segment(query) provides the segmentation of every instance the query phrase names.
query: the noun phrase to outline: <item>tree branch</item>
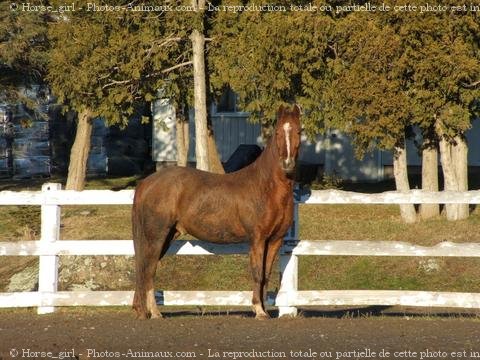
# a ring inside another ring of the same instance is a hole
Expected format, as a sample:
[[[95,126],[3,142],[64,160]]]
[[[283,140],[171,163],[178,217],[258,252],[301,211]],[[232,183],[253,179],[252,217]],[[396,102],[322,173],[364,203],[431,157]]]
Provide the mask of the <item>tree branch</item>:
[[[161,71],[152,73],[142,77],[146,79],[150,78],[163,74],[165,74],[181,67],[187,66],[192,64],[192,61],[187,61],[182,63],[181,63],[162,70]],[[127,80],[113,80],[106,84],[102,86],[102,90],[118,85],[124,85],[131,84],[137,82],[138,82],[142,79],[129,79]]]
[[[121,81],[113,80],[109,83],[108,83],[103,86],[102,85],[102,90],[106,90],[104,89],[117,85],[122,85],[131,83],[135,81],[135,79],[131,79],[127,80],[123,80]]]
[[[191,65],[192,63],[192,61],[187,61],[173,66],[169,68],[162,70],[161,73],[167,73],[181,67]]]
[[[474,82],[469,84],[465,83],[461,83],[461,87],[462,86],[466,88],[473,88],[478,86],[479,84],[480,86],[480,80]]]
[[[338,58],[337,45],[335,42],[333,45],[327,45],[327,47],[331,50],[332,50],[333,53],[336,59]]]
[[[184,40],[180,37],[175,37],[171,36],[167,38],[159,43],[157,42],[153,44],[158,44],[159,48],[160,47],[167,45],[170,42],[178,42]]]

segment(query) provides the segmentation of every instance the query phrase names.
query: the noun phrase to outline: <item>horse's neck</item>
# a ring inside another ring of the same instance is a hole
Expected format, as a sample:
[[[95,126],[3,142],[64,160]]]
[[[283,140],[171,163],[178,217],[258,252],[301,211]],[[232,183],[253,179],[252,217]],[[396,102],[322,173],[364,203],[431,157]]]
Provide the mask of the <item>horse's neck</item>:
[[[275,136],[271,136],[267,143],[267,144],[264,150],[258,158],[259,162],[266,171],[268,168],[268,172],[272,173],[279,169],[279,157],[277,149],[274,143],[275,141]]]
[[[286,191],[291,191],[293,188],[293,181],[287,177],[283,170],[280,167],[280,160],[275,143],[275,139],[273,135],[268,141],[267,145],[264,150],[254,163],[255,174],[258,176],[260,181],[265,182],[269,185],[274,183],[275,186],[282,185]]]

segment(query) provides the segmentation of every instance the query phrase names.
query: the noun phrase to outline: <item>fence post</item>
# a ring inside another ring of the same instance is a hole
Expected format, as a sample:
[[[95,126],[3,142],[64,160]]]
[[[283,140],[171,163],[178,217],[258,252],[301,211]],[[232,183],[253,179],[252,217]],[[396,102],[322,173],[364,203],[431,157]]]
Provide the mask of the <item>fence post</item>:
[[[50,245],[60,239],[60,206],[58,205],[43,204],[41,207],[41,240],[42,245]],[[58,277],[58,256],[42,255],[39,260],[39,286],[38,290],[43,304],[43,297],[42,293],[51,293],[57,291]],[[42,186],[42,192],[46,192],[54,190],[61,190],[61,184],[55,183],[47,183]],[[54,306],[40,306],[37,310],[37,314],[43,314],[55,312]]]
[[[287,298],[293,297],[298,289],[298,255],[292,255],[291,250],[286,250],[287,247],[283,246],[280,253],[280,287],[279,291],[287,293]],[[299,221],[298,206],[297,198],[295,199],[294,206],[294,216],[293,223],[290,229],[284,239],[284,245],[285,245],[285,241],[292,240],[298,240],[299,228],[298,219]],[[297,316],[298,311],[296,307],[288,306],[279,306],[279,317],[284,316]]]

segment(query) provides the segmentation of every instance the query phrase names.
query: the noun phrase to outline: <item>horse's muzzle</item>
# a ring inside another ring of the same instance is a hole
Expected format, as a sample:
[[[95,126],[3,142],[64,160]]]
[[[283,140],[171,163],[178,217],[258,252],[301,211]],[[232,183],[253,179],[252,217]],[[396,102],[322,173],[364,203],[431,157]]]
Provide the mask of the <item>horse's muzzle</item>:
[[[283,171],[287,174],[291,174],[295,171],[295,167],[296,163],[294,159],[290,158],[286,158],[288,159],[283,159],[281,165]]]

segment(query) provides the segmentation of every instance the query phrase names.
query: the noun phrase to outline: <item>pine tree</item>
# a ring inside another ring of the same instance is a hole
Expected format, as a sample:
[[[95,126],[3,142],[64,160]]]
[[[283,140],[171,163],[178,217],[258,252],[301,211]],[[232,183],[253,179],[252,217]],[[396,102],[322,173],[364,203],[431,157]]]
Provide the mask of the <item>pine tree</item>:
[[[50,19],[47,15],[34,12],[23,13],[18,11],[17,6],[13,3],[9,3],[0,5],[0,101],[11,102],[22,101],[27,103],[31,107],[36,107],[33,103],[19,92],[19,86],[28,86],[32,84],[41,84],[45,73],[48,44],[46,36],[47,24]]]
[[[330,66],[329,84],[321,96],[321,100],[324,105],[327,124],[340,129],[351,135],[356,146],[357,154],[361,157],[364,153],[377,148],[393,151],[393,163],[396,188],[400,191],[410,191],[408,178],[406,156],[406,131],[414,119],[407,90],[407,85],[402,72],[398,71],[397,63],[402,55],[402,37],[380,14],[363,12],[353,12],[336,20],[336,32],[332,44],[335,50]],[[401,217],[407,222],[416,222],[416,214],[413,205],[400,205]]]
[[[410,76],[410,87],[415,115],[415,122],[423,129],[424,137],[427,143],[439,144],[440,153],[445,185],[445,190],[468,191],[468,170],[467,157],[468,147],[466,142],[465,133],[470,127],[472,118],[478,113],[478,99],[480,95],[480,53],[479,48],[480,32],[480,23],[475,13],[446,11],[439,13],[422,15],[412,14],[401,26],[405,51],[400,65]],[[469,213],[468,204],[463,205],[446,205],[446,214],[449,221],[467,218]],[[445,5],[449,8],[460,4],[455,1],[448,1]]]
[[[451,13],[450,6],[459,4],[453,0],[446,4],[448,12],[422,13],[417,12],[397,13],[393,11],[380,13],[349,13],[336,19],[337,34],[334,39],[335,56],[331,64],[331,84],[323,94],[323,100],[329,122],[353,135],[358,151],[362,152],[375,147],[394,151],[395,178],[398,190],[409,190],[405,154],[405,130],[416,124],[422,129],[424,139],[424,159],[434,156],[437,143],[440,147],[446,190],[468,190],[467,179],[467,149],[464,132],[470,127],[472,118],[478,110],[479,82],[479,19],[472,13]],[[436,164],[424,163],[424,184],[433,190],[438,182]],[[468,205],[456,206],[447,206],[447,218],[452,220],[468,217]],[[403,218],[407,221],[415,221],[413,206],[401,206]],[[420,0],[411,5],[426,6]],[[393,7],[396,2],[386,2]]]
[[[121,10],[108,12],[96,12],[78,11],[50,25],[49,38],[52,44],[48,66],[48,80],[54,92],[67,109],[71,109],[79,113],[76,139],[72,149],[67,188],[80,190],[84,187],[86,163],[90,146],[91,122],[94,117],[103,117],[108,124],[127,125],[130,118],[147,103],[155,99],[158,90],[162,90],[162,95],[171,99],[176,107],[182,107],[190,98],[190,92],[183,89],[184,85],[191,76],[190,59],[191,50],[186,33],[180,26],[185,16],[179,13],[171,15],[162,11],[150,12]],[[125,9],[129,6],[126,2],[120,1],[111,4]],[[77,7],[87,8],[86,2],[77,1]]]
[[[397,12],[393,11],[385,12],[267,12],[219,13],[214,26],[214,40],[210,53],[213,66],[212,85],[217,92],[227,85],[237,92],[242,107],[256,118],[268,123],[274,119],[275,110],[281,102],[299,102],[304,110],[303,123],[310,134],[322,132],[327,128],[339,129],[352,136],[358,156],[377,148],[394,152],[394,171],[397,190],[409,191],[405,142],[412,126],[419,125],[425,137],[424,147],[430,149],[440,143],[442,151],[442,166],[447,183],[447,189],[466,190],[466,148],[464,137],[476,108],[480,84],[479,65],[479,20],[472,12],[455,14],[449,11],[442,13]],[[413,205],[401,205],[401,212],[405,222],[417,221]],[[315,1],[312,5],[352,5],[352,1]],[[459,172],[463,173],[456,185],[449,185],[448,178]],[[371,5],[380,6],[384,3],[393,9],[394,1],[369,1]],[[445,6],[460,5],[454,1],[447,1]],[[448,153],[459,158],[449,162]],[[418,1],[411,4],[419,6],[426,4]],[[234,4],[252,4],[238,1]]]
[[[290,12],[290,2],[278,2],[277,5],[283,5],[289,11],[246,11],[242,12],[218,11],[211,32],[212,41],[208,54],[211,66],[211,81],[212,91],[219,95],[227,85],[237,94],[240,108],[250,113],[250,119],[268,126],[275,120],[276,112],[281,104],[296,103],[302,107],[302,123],[309,134],[313,135],[322,129],[322,109],[312,93],[322,88],[324,71],[326,67],[325,54],[328,49],[328,36],[333,26],[333,21],[327,14],[312,12]],[[227,5],[259,5],[259,2],[227,1]],[[307,5],[308,1],[298,1],[295,3]],[[324,2],[318,1],[314,4],[319,4]],[[220,8],[225,4],[221,2]]]

